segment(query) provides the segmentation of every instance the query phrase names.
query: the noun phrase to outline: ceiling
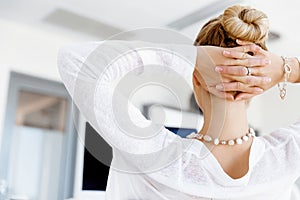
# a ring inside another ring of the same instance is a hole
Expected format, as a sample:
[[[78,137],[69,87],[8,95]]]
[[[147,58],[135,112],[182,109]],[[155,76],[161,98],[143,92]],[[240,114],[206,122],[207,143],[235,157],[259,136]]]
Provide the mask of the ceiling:
[[[2,18],[43,28],[50,27],[54,30],[65,31],[75,34],[80,34],[86,36],[87,40],[92,38],[101,40],[119,32],[144,27],[172,27],[177,20],[184,19],[189,19],[191,23],[183,22],[188,24],[179,30],[190,37],[194,38],[202,24],[210,18],[220,14],[223,9],[228,6],[228,2],[233,3],[238,3],[250,5],[263,10],[269,16],[271,23],[271,30],[280,34],[281,38],[279,42],[275,42],[269,45],[281,51],[282,41],[285,44],[287,53],[294,53],[300,42],[298,35],[300,31],[300,26],[295,26],[300,18],[300,12],[298,12],[300,5],[300,1],[295,0],[275,1],[241,0],[222,1],[218,0],[205,1],[195,0],[163,0],[130,0],[128,1],[120,0],[46,0],[42,1],[38,0],[10,0],[10,1],[0,1],[0,17]]]

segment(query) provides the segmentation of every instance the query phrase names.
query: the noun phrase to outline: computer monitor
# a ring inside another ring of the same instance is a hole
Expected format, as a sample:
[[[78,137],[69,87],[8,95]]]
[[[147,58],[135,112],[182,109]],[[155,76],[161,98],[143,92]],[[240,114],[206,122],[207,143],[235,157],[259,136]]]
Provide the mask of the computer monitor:
[[[74,200],[105,200],[105,191],[109,169],[109,165],[101,163],[97,157],[103,153],[107,154],[111,154],[111,148],[103,139],[82,116],[80,116],[78,128],[77,152],[76,157],[75,175],[74,190]],[[101,151],[97,151],[97,148],[94,148],[95,145],[101,145]],[[102,152],[103,148],[105,152]]]
[[[75,182],[75,187],[74,196],[76,200],[105,200],[105,190],[108,176],[110,159],[112,158],[112,149],[104,140],[82,116],[80,116],[79,124],[78,129],[79,135],[78,139],[77,150]],[[169,120],[165,127],[174,133],[180,135],[178,136],[184,137],[192,132],[198,131],[192,127],[183,128],[179,128],[177,124],[178,120],[174,118],[174,111],[172,113],[173,120]],[[195,117],[201,117],[200,115],[195,115]],[[104,163],[98,160],[103,160],[104,158]],[[182,115],[181,111],[178,115]],[[202,122],[202,119],[199,120]]]

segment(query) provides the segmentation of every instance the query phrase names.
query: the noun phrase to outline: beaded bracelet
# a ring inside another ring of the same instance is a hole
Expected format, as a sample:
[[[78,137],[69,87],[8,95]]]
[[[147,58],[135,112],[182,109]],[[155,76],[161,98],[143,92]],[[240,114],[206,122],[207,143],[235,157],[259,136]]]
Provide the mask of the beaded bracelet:
[[[284,62],[283,68],[284,72],[284,80],[282,84],[278,83],[278,87],[280,92],[279,94],[281,99],[284,100],[287,92],[286,88],[288,80],[289,77],[292,70],[292,69],[289,63],[287,62],[289,61],[287,57],[283,57],[282,55],[282,58]]]

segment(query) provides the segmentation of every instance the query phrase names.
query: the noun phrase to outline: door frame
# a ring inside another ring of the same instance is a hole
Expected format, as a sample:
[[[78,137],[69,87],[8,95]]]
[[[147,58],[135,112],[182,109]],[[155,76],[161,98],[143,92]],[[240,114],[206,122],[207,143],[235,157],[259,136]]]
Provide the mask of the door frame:
[[[55,96],[63,98],[67,100],[67,109],[65,135],[63,141],[61,164],[60,170],[61,174],[60,186],[59,185],[60,190],[58,195],[60,200],[72,197],[73,196],[74,174],[74,170],[76,155],[77,134],[74,125],[78,119],[74,119],[73,112],[78,112],[73,108],[72,100],[67,91],[62,83],[55,81],[37,77],[12,71],[11,70],[10,75],[7,97],[6,109],[4,119],[4,125],[3,127],[0,154],[0,179],[8,180],[9,164],[9,156],[11,152],[10,146],[12,138],[12,132],[15,122],[15,117],[18,101],[18,95],[20,90],[24,90],[30,92],[39,93],[39,94]]]

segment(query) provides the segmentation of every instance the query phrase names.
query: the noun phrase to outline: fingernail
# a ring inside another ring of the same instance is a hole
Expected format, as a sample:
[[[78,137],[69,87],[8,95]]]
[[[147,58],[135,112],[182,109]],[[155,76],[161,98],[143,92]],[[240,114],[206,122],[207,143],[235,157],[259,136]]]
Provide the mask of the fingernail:
[[[242,97],[238,97],[234,100],[238,101],[244,99]]]
[[[226,50],[225,50],[222,52],[226,55],[230,55],[230,51]]]
[[[255,89],[256,92],[262,93],[263,91],[263,89],[259,88]]]
[[[266,76],[265,81],[269,83],[270,81],[271,83],[271,78],[269,77],[267,77]]]
[[[215,66],[215,71],[218,72],[222,72],[223,70],[223,68],[218,66],[216,68]]]
[[[264,60],[264,63],[267,64],[271,64],[271,61],[269,60]]]
[[[223,90],[224,86],[223,88],[223,85],[216,85],[216,89],[219,90]]]

